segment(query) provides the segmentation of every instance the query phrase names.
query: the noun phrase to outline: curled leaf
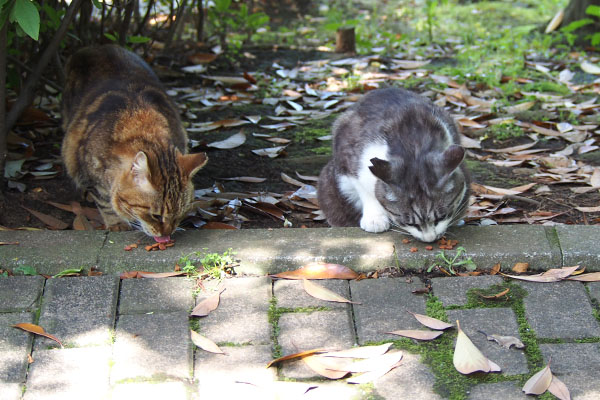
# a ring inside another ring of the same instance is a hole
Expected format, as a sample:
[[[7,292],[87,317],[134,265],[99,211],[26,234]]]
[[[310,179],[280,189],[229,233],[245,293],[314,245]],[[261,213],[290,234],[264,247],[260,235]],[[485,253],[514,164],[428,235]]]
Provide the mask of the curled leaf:
[[[351,358],[369,358],[381,355],[387,352],[392,343],[386,343],[381,345],[375,346],[362,346],[334,352],[328,352],[323,354],[324,357]]]
[[[388,334],[392,334],[410,338],[420,340],[426,340],[424,341],[432,340],[438,337],[444,333],[441,331],[414,330],[397,330],[395,331],[387,332]]]
[[[191,316],[206,316],[218,307],[221,293],[226,289],[222,287],[218,292],[207,298],[202,301],[195,306],[190,315]]]
[[[571,398],[570,393],[566,385],[560,380],[556,376],[552,375],[552,379],[550,384],[548,388],[548,391],[561,400],[570,400]]]
[[[550,370],[549,364],[530,378],[525,384],[522,389],[526,394],[533,394],[538,395],[544,393],[549,387],[551,383],[552,379],[552,374]]]
[[[482,331],[478,331],[486,336],[487,340],[496,342],[503,347],[508,349],[513,345],[517,348],[524,348],[525,346],[518,338],[511,336],[504,336],[495,334],[489,335]]]
[[[13,327],[21,329],[25,331],[39,335],[55,341],[62,347],[64,347],[60,340],[58,339],[54,336],[45,332],[44,328],[38,325],[33,324],[29,323],[18,323],[20,324],[13,325]]]
[[[465,374],[469,374],[477,371],[488,372],[498,372],[501,370],[499,366],[490,360],[486,358],[463,331],[460,327],[459,321],[457,320],[458,333],[453,358],[453,363],[458,372]]]
[[[192,330],[191,333],[191,339],[194,344],[204,350],[212,353],[221,354],[225,354],[213,341],[207,338]]]
[[[433,318],[425,315],[415,313],[408,311],[411,314],[422,324],[432,329],[437,330],[444,330],[454,326],[438,319]]]
[[[314,262],[293,271],[286,271],[270,276],[275,278],[292,279],[355,279],[360,275],[344,265]]]
[[[276,364],[283,361],[287,361],[293,359],[300,358],[318,353],[322,353],[326,350],[320,349],[310,349],[312,350],[308,350],[280,357],[269,362],[266,367],[268,368],[275,364]]]
[[[303,287],[307,294],[321,300],[327,301],[357,304],[361,303],[353,302],[326,288],[322,286],[310,281],[306,279],[303,279]]]
[[[349,373],[349,372],[344,369],[344,365],[349,364],[343,360],[341,363],[339,359],[331,358],[327,358],[320,355],[310,355],[301,358],[307,366],[314,371],[319,374],[330,379],[339,379],[343,377]]]

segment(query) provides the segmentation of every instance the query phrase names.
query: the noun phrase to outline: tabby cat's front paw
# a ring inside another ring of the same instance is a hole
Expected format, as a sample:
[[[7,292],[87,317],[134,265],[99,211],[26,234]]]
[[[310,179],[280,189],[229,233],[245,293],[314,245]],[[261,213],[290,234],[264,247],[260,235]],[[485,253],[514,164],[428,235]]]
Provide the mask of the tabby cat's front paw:
[[[390,225],[387,215],[383,214],[364,214],[360,221],[360,226],[364,231],[376,233],[385,231],[389,229]]]

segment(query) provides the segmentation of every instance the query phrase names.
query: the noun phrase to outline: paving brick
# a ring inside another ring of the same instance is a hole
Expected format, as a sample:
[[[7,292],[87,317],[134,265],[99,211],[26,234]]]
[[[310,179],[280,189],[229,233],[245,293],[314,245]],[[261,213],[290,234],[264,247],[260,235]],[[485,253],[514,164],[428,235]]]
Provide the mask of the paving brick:
[[[471,289],[484,289],[494,285],[502,284],[504,279],[499,276],[483,275],[485,276],[454,277],[438,278],[432,279],[432,287],[433,293],[445,306],[454,305],[466,305],[467,301],[467,297],[466,292]]]
[[[531,327],[535,332],[538,338],[548,338],[571,339],[591,337],[600,337],[600,327],[593,314],[593,310],[583,284],[579,282],[570,281],[570,282],[543,283],[523,282],[519,281],[518,284],[528,291],[528,295],[524,299],[526,317]]]
[[[546,363],[551,359],[551,370],[561,381],[567,385],[573,399],[595,400],[600,398],[600,382],[598,379],[598,371],[600,371],[600,343],[565,343],[561,344],[543,344],[539,346]]]
[[[0,260],[2,260],[2,267],[11,269],[20,266],[28,265],[36,268],[37,272],[49,275],[54,275],[65,269],[83,267],[87,269],[97,264],[97,257],[106,237],[106,233],[101,231],[69,231],[44,230],[40,231],[0,231],[0,241],[19,241],[19,246],[0,246]]]
[[[38,308],[45,280],[42,276],[14,276],[16,277],[0,278],[0,312],[29,311]]]
[[[56,336],[66,345],[81,346],[109,344],[115,319],[119,280],[117,276],[100,276],[96,277],[73,277],[47,280],[39,323],[46,331]],[[57,343],[49,339],[41,337],[36,337],[34,345],[36,349],[51,347],[58,347]]]
[[[117,385],[113,388],[110,399],[113,400],[151,399],[187,400],[191,398],[191,393],[193,389],[190,385],[183,382],[174,382],[139,382],[125,383]]]
[[[598,252],[598,226],[593,226],[577,225],[575,226],[556,226],[556,230],[562,251],[563,259],[563,265],[568,266],[578,265],[586,267],[586,271],[600,271],[600,252]]]
[[[23,385],[15,383],[3,383],[0,380],[0,400],[20,400],[22,395],[23,389]]]
[[[403,351],[403,357],[400,365],[385,375],[374,381],[374,386],[377,393],[385,399],[393,400],[398,399],[442,399],[439,395],[434,392],[433,387],[435,380],[433,373],[421,362],[419,356]]]
[[[291,354],[295,352],[319,348],[343,350],[352,347],[355,343],[352,321],[349,311],[333,310],[331,311],[320,311],[309,313],[284,313],[279,320],[279,331],[278,342],[281,347],[283,355]],[[304,364],[302,360],[283,363],[281,369],[283,375],[288,378],[313,378],[319,376]]]
[[[488,341],[485,335],[477,331],[482,331],[489,335],[495,334],[503,336],[513,336],[519,338],[518,326],[516,321],[516,317],[512,309],[506,308],[489,308],[483,309],[452,310],[447,311],[448,318],[454,325],[458,319],[462,329],[485,356],[500,366],[504,375],[514,375],[528,372],[527,362],[523,350],[517,349],[513,347],[506,349],[498,344],[494,341]]]
[[[298,280],[278,280],[274,282],[274,294],[277,299],[277,307],[286,308],[317,307],[324,307],[340,309],[347,309],[350,305],[346,303],[339,303],[326,301],[318,299],[307,294],[303,287],[302,281]],[[348,299],[350,298],[349,287],[348,281],[344,280],[315,280],[314,282]]]
[[[424,286],[420,283],[406,283],[403,278],[383,278],[379,279],[372,279],[350,282],[350,290],[353,301],[363,304],[353,305],[353,309],[359,344],[363,344],[370,341],[392,340],[397,337],[384,333],[390,331],[402,329],[416,329],[422,327],[408,311],[425,314],[426,297],[420,295],[416,295],[411,292]]]
[[[0,383],[17,382],[25,382],[28,363],[27,355],[30,353],[33,339],[33,335],[22,330],[12,326],[19,323],[32,323],[34,319],[33,313],[10,313],[8,314],[0,314]]]
[[[589,282],[591,283],[587,283],[588,291],[589,289],[590,297],[593,299],[599,304],[600,304],[600,282]]]
[[[271,346],[267,345],[251,345],[239,347],[225,347],[221,348],[227,355],[215,354],[200,350],[196,351],[195,360],[195,369],[194,378],[198,383],[200,399],[215,399],[220,398],[224,399],[247,398],[245,395],[240,397],[235,394],[243,394],[252,385],[268,387],[277,379],[276,367],[265,368],[268,363],[272,359]]]
[[[189,312],[194,304],[193,292],[194,284],[192,280],[176,277],[178,278],[156,279],[131,279],[123,280],[121,284],[121,290],[119,302],[119,314],[126,314],[150,312],[165,312],[182,311]]]
[[[272,291],[270,278],[265,277],[258,278],[226,279],[224,283],[226,290],[221,294],[218,308],[205,317],[199,318],[200,332],[207,337],[218,343],[257,344],[270,344],[271,326],[268,320],[268,313]],[[197,299],[198,303],[215,292],[210,291],[201,293]]]
[[[117,323],[116,338],[113,348],[114,365],[111,372],[111,383],[119,383],[126,379],[165,378],[185,379],[190,378],[192,363],[192,348],[189,330],[187,313],[178,312],[174,313],[134,314],[120,316]]]
[[[60,349],[33,351],[34,362],[31,364],[27,382],[27,389],[24,396],[24,400],[69,400],[92,399],[105,400],[109,393],[109,368],[111,351],[110,347],[100,347]]]
[[[479,384],[470,389],[468,397],[469,400],[505,400],[509,399],[514,400],[525,400],[534,398],[527,395],[526,396],[517,382],[497,382],[499,383],[483,384]]]
[[[314,383],[315,388],[305,393],[300,399],[306,400],[350,400],[369,399],[374,398],[364,394],[365,390],[358,386],[359,385],[348,384],[343,381],[319,381]],[[298,397],[286,397],[284,396],[280,398],[300,398]]]

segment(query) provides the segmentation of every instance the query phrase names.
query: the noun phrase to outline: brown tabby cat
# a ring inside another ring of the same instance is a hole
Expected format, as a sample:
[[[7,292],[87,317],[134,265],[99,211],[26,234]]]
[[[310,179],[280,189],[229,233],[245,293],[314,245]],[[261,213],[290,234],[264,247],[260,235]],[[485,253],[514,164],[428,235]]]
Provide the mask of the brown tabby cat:
[[[166,93],[153,71],[140,57],[118,46],[106,45],[98,47],[84,48],[73,55],[66,66],[67,81],[63,95],[63,128],[66,133],[62,144],[62,154],[67,172],[79,188],[90,190],[108,228],[117,229],[125,223],[141,230],[159,242],[166,242],[188,211],[193,198],[192,176],[208,161],[205,153],[187,154],[187,135],[182,126],[177,109]]]

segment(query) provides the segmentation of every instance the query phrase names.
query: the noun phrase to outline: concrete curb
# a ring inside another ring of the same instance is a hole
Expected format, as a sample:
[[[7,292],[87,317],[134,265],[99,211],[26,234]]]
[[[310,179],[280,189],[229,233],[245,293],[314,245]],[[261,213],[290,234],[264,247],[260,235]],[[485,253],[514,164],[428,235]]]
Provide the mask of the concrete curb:
[[[20,244],[0,246],[1,268],[13,268],[26,265],[33,266],[40,273],[53,275],[67,268],[94,267],[105,273],[115,273],[127,270],[171,271],[182,255],[195,261],[201,258],[201,253],[222,253],[231,247],[240,263],[237,272],[242,274],[261,275],[297,268],[313,260],[344,264],[358,271],[368,271],[387,266],[398,266],[404,269],[417,270],[431,266],[441,251],[435,243],[432,250],[426,250],[427,245],[413,240],[409,243],[402,243],[407,237],[395,232],[371,234],[356,228],[314,228],[316,229],[232,230],[199,230],[177,233],[174,237],[176,245],[164,251],[147,252],[143,247],[153,241],[140,232],[22,231],[0,231],[0,241],[16,241]],[[447,236],[458,241],[458,246],[465,248],[467,254],[480,268],[488,269],[498,262],[507,271],[515,262],[528,262],[533,271],[572,265],[586,266],[587,271],[600,271],[600,247],[596,244],[600,235],[600,226],[570,226],[548,227],[537,225],[500,225],[487,227],[464,227],[451,229]],[[132,243],[141,243],[137,249],[125,252],[124,247]],[[444,252],[448,255],[456,254],[456,249]]]

